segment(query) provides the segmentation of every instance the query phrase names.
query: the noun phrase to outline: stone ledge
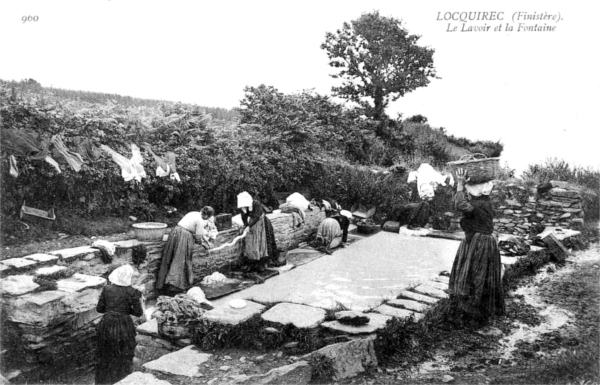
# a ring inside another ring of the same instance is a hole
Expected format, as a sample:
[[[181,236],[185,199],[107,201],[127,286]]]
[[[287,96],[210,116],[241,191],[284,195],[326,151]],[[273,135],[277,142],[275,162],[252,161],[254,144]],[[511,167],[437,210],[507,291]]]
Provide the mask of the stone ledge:
[[[229,325],[237,325],[248,320],[254,316],[262,313],[265,308],[265,306],[245,299],[246,305],[243,309],[235,309],[231,307],[226,303],[216,307],[212,310],[208,311],[203,314],[203,318],[211,322]]]
[[[322,309],[304,305],[289,303],[279,303],[261,315],[263,320],[284,325],[291,324],[298,328],[315,328],[324,321],[326,314],[325,310]]]
[[[143,364],[144,371],[155,372],[181,377],[189,380],[203,376],[202,371],[201,364],[207,361],[212,355],[201,351],[193,345],[190,346],[169,354],[163,356],[156,360]]]
[[[74,248],[64,249],[50,252],[49,254],[54,255],[60,257],[61,260],[65,262],[70,262],[74,261],[78,259],[85,258],[93,254],[95,258],[100,256],[100,250],[89,246],[82,246]]]

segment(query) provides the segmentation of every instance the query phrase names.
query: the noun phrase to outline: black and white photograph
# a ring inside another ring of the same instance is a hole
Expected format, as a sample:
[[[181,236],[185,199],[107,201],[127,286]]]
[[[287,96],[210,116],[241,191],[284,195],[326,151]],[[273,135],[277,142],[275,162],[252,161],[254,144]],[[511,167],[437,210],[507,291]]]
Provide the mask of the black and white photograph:
[[[239,385],[270,384],[378,385],[383,384],[600,385],[600,162],[597,111],[600,104],[599,1],[486,1],[310,0],[299,2],[269,0],[2,0],[0,7],[0,384]]]

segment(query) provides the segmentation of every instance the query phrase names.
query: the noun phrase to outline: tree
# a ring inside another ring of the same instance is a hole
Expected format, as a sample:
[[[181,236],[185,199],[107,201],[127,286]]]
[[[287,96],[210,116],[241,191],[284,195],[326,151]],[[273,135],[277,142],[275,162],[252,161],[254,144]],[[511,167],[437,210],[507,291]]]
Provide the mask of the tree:
[[[400,21],[394,18],[380,16],[378,12],[364,14],[350,24],[344,23],[343,28],[335,33],[328,32],[321,48],[327,51],[330,66],[339,69],[338,73],[330,76],[343,79],[342,86],[331,88],[335,95],[357,103],[363,107],[368,115],[379,121],[386,117],[385,110],[390,101],[395,101],[409,92],[429,84],[431,78],[436,78],[436,73],[433,64],[433,49],[416,45],[421,36],[409,34]],[[367,101],[372,98],[372,105]]]

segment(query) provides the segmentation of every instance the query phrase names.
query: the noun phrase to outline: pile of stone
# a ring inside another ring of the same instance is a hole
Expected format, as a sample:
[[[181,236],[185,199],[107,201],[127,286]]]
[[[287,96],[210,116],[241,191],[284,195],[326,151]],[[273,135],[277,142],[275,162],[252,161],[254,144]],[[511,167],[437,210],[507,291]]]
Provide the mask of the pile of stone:
[[[541,223],[546,226],[560,227],[572,229],[580,229],[584,225],[581,189],[578,188],[565,182],[551,181],[552,188],[540,196],[537,202],[537,211]]]
[[[567,229],[580,229],[583,224],[583,211],[581,190],[576,187],[565,182],[552,181],[549,189],[544,191],[533,188],[528,189],[514,184],[498,185],[494,194],[495,202],[499,201],[498,197],[504,195],[510,197],[495,206],[495,215],[494,223],[496,231],[500,233],[524,236],[537,233],[547,227],[561,227]]]

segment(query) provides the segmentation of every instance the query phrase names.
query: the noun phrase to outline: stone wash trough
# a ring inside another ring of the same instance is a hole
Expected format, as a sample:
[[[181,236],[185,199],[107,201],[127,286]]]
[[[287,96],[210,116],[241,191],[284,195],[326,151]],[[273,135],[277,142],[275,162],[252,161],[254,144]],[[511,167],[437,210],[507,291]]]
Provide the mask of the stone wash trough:
[[[134,285],[144,285],[147,299],[155,298],[154,285],[165,242],[141,242],[137,240],[116,241],[116,254],[111,263],[103,263],[99,249],[87,246],[61,250],[0,261],[2,308],[2,373],[19,381],[38,381],[53,377],[58,373],[91,367],[94,363],[96,326],[101,316],[95,309],[99,295],[108,275],[114,268],[127,263],[132,264],[133,247],[143,244],[147,252],[146,259],[137,266],[140,273],[135,279]],[[292,214],[270,214],[279,250],[286,251],[313,237],[319,224],[325,217],[324,211],[306,211],[305,225],[295,228]],[[214,252],[205,250],[197,245],[194,254],[193,267],[195,284],[216,271],[226,273],[232,266],[241,263],[241,242]],[[69,268],[76,273],[65,279],[57,280],[55,286],[43,287],[34,282],[34,278],[52,274]],[[220,231],[215,246],[231,242],[239,233],[237,228]]]
[[[354,336],[349,342],[331,345],[311,354],[336,358],[335,378],[341,379],[378,364],[373,352],[373,336],[390,318],[414,316],[417,320],[441,298],[445,298],[448,278],[437,274],[442,270],[449,270],[462,233],[444,234],[453,240],[420,238],[414,235],[440,238],[439,230],[395,234],[383,232],[367,238],[351,235],[361,241],[273,278],[266,282],[214,301],[215,309],[204,314],[207,320],[218,324],[237,325],[259,314],[266,322],[286,324],[290,323],[299,328],[323,327],[332,331]],[[91,368],[94,364],[95,330],[101,316],[95,310],[97,299],[109,273],[114,267],[133,262],[133,249],[142,244],[146,247],[147,257],[138,267],[140,274],[133,284],[146,286],[147,298],[155,298],[154,285],[164,243],[129,240],[116,243],[118,253],[108,265],[102,261],[99,250],[86,246],[0,261],[2,305],[2,374],[17,381],[38,381],[55,377],[57,372]],[[580,191],[562,182],[553,182],[551,189],[543,194],[514,185],[499,185],[496,194],[496,230],[503,234],[527,235],[537,223],[551,228],[562,227],[557,237],[561,240],[580,234],[575,230],[582,225],[583,214]],[[190,337],[166,338],[159,334],[155,318],[137,327],[136,370],[129,382],[158,381],[166,375],[178,383],[183,374],[170,371],[184,370],[188,378],[198,375],[192,370],[197,366],[167,365],[163,362],[183,362],[191,356],[195,359],[208,359],[205,354],[192,346]],[[269,214],[280,250],[287,251],[312,238],[325,214],[316,210],[307,212],[303,227],[296,227],[291,214]],[[214,252],[196,247],[193,265],[195,284],[216,271],[227,273],[231,267],[240,263],[241,243]],[[325,321],[325,309],[331,309],[338,302],[356,312],[366,311],[370,322],[366,326],[350,327],[337,321]],[[275,379],[281,383],[302,383],[311,376],[307,357],[288,368],[279,368],[281,372],[291,373],[292,377]],[[42,288],[32,280],[66,268],[76,271],[75,275],[58,281],[54,288]],[[238,233],[237,228],[220,232],[216,246],[230,242]],[[227,305],[232,298],[243,298],[248,305],[239,311]],[[238,383],[264,383],[272,373],[260,378],[237,378]],[[518,259],[513,257],[502,257],[506,268]],[[545,253],[546,249],[532,246],[530,254]],[[414,287],[406,284],[416,276],[423,276]],[[277,303],[268,310],[265,303]]]

